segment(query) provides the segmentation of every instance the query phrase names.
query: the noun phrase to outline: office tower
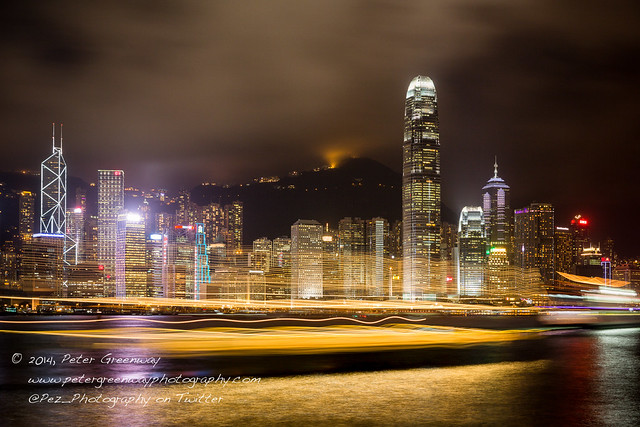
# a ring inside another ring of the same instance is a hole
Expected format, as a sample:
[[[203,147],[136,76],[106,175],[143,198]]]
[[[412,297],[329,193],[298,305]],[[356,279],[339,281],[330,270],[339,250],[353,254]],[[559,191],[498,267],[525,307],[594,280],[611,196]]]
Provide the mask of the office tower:
[[[205,228],[205,232],[210,243],[219,242],[224,242],[225,217],[225,213],[218,203],[212,203],[202,208],[202,218]]]
[[[458,260],[456,251],[458,240],[458,224],[452,224],[443,221],[441,229],[441,260],[442,270],[445,275],[445,288],[444,290],[447,295],[454,295],[459,293],[457,281],[458,267]]]
[[[270,272],[268,285],[268,296],[271,298],[285,298],[291,296],[291,238],[284,236],[273,239],[272,246],[272,252]]]
[[[191,203],[190,196],[190,192],[187,190],[180,190],[178,195],[177,202],[176,220],[178,224],[193,224],[196,222],[195,213],[195,208],[193,203]]]
[[[573,268],[574,263],[573,259],[574,237],[572,231],[567,227],[556,227],[554,234],[554,262],[555,272],[559,272],[570,273],[574,271]]]
[[[51,234],[64,235],[66,228],[66,197],[67,175],[67,166],[62,154],[62,136],[60,139],[60,147],[56,146],[55,135],[55,124],[54,124],[52,140],[52,154],[41,163],[41,199],[40,234]]]
[[[365,247],[365,223],[362,219],[346,217],[339,221],[338,234],[338,248],[340,264],[340,270],[343,281],[342,285],[344,298],[353,298],[364,295],[365,275],[364,257]]]
[[[152,233],[147,236],[146,243],[147,281],[147,288],[149,296],[153,297],[162,298],[167,296],[167,270],[168,266],[167,249],[167,244],[168,238],[167,234],[157,233]]]
[[[458,271],[457,275],[458,279],[458,294],[463,297],[477,297],[484,296],[485,288],[484,275],[487,261],[486,252],[486,245],[485,230],[482,207],[477,207],[467,206],[462,209],[459,221],[458,230]]]
[[[573,236],[573,241],[574,245],[573,250],[573,262],[574,272],[578,265],[582,265],[582,260],[581,256],[585,248],[591,247],[590,234],[590,223],[588,219],[579,214],[571,220],[570,226]]]
[[[173,298],[180,298],[193,299],[195,288],[195,261],[196,247],[194,226],[190,225],[175,225],[169,232],[167,253],[168,261],[167,278],[168,282],[167,289],[167,296]]]
[[[506,249],[509,256],[512,249],[512,230],[513,224],[512,213],[510,203],[510,188],[502,178],[498,177],[498,167],[497,158],[494,164],[494,175],[482,189],[482,204],[485,227],[485,234],[488,247],[502,247]]]
[[[19,192],[19,226],[18,224],[20,240],[23,243],[30,241],[34,233],[35,217],[35,196],[32,192],[26,191]]]
[[[195,223],[195,240],[196,250],[194,287],[193,292],[193,299],[199,300],[207,298],[207,287],[211,282],[209,263],[205,231],[203,223]]]
[[[389,271],[388,273],[389,243],[389,225],[386,219],[377,217],[367,221],[366,232],[366,264],[367,271],[366,278],[367,296],[380,298],[388,294],[388,290],[385,285],[388,283]]]
[[[84,235],[85,228],[84,213],[82,207],[78,207],[67,211],[67,219],[66,223],[68,240],[66,240],[72,244],[67,249],[67,262],[71,264],[78,264],[78,262],[84,261],[83,250],[85,238]]]
[[[63,285],[64,275],[64,264],[63,260],[64,252],[64,234],[46,233],[38,233],[33,235],[31,240],[24,246],[22,254],[20,281],[24,292],[28,295],[36,296],[39,295],[46,295],[65,296],[65,289]]]
[[[402,221],[395,221],[390,227],[390,244],[389,251],[391,258],[401,259],[402,255],[403,242],[402,237]]]
[[[298,220],[291,226],[291,298],[307,299],[323,297],[322,240],[323,229],[321,224],[314,220]]]
[[[440,279],[437,267],[440,253],[441,201],[440,149],[438,121],[437,94],[433,81],[429,77],[417,76],[411,81],[406,95],[405,112],[405,124],[403,148],[403,180],[402,184],[403,234],[403,298],[409,300],[421,299],[425,293],[434,294]]]
[[[145,297],[149,296],[147,288],[146,244],[145,227],[144,220],[140,215],[132,213],[122,213],[118,215],[116,234],[115,281],[115,296],[120,298],[125,297]]]
[[[253,248],[250,259],[251,263],[250,267],[255,270],[259,270],[267,273],[270,271],[273,246],[271,240],[265,237],[263,237],[253,241]]]
[[[118,221],[118,217],[124,208],[124,172],[121,170],[98,170],[98,263],[103,266],[106,280],[105,285],[107,288],[105,292],[107,296],[115,296],[115,290],[113,283],[115,275],[116,241],[117,237]]]
[[[242,254],[243,234],[243,203],[240,201],[235,201],[230,204],[225,206],[225,220],[226,236],[227,250],[229,254]]]
[[[344,298],[344,291],[343,280],[341,270],[341,260],[339,250],[339,235],[337,230],[331,229],[327,223],[324,228],[322,236],[323,260],[323,297],[336,298]]]
[[[291,238],[284,236],[280,237],[276,237],[273,241],[273,250],[272,267],[291,268]]]
[[[555,229],[554,222],[554,210],[552,205],[547,203],[533,203],[528,207],[514,211],[514,266],[523,269],[535,268],[539,270],[543,280],[547,283],[551,283],[554,278],[554,233]]]

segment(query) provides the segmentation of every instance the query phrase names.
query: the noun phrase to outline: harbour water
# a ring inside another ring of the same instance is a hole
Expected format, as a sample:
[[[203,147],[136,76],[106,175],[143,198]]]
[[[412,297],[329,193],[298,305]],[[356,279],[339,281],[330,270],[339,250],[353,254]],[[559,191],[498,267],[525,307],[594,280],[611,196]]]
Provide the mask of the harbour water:
[[[110,346],[95,346],[95,338],[2,333],[0,384],[2,412],[5,425],[364,425],[640,425],[640,328],[593,330],[557,330],[541,332],[538,338],[450,348],[405,349],[397,351],[374,351],[333,354],[259,355],[248,357],[206,355],[168,356],[139,342],[133,347],[118,346],[119,340],[112,340]],[[33,378],[61,378],[65,384],[35,384]],[[156,384],[125,381],[140,379],[156,378]],[[118,383],[97,382],[96,378],[119,378]],[[92,383],[78,383],[92,377]],[[107,363],[99,362],[107,355]],[[22,356],[17,364],[16,353]]]

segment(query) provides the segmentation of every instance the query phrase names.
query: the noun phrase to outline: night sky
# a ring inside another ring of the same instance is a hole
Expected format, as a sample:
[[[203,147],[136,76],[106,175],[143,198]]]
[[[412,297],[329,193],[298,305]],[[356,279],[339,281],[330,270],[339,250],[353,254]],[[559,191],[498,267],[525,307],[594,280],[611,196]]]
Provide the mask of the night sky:
[[[94,182],[99,168],[125,169],[127,186],[189,188],[201,182],[240,183],[261,175],[274,175],[328,164],[329,157],[353,155],[370,157],[400,171],[404,101],[407,85],[416,74],[433,78],[438,92],[442,154],[443,201],[454,210],[480,203],[480,189],[492,175],[494,154],[498,156],[499,174],[512,187],[512,204],[515,209],[537,200],[555,204],[557,225],[567,224],[577,212],[591,217],[597,237],[613,236],[621,253],[640,255],[638,172],[640,121],[640,5],[635,1],[497,1],[458,0],[436,1],[150,1],[13,2],[0,10],[0,122],[2,151],[0,170],[36,169],[51,150],[51,122],[64,122],[64,151],[70,174]]]

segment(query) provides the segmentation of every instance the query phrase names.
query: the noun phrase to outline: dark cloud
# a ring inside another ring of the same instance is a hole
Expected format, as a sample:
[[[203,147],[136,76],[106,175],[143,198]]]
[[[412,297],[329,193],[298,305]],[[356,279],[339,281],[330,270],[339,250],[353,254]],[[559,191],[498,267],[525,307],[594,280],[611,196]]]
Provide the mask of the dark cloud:
[[[638,6],[634,2],[474,1],[274,1],[270,2],[155,1],[15,2],[0,15],[0,50],[4,62],[0,72],[0,117],[3,151],[0,168],[36,168],[49,149],[51,121],[65,121],[65,152],[71,173],[92,181],[98,168],[125,168],[129,184],[175,188],[204,181],[239,182],[255,176],[320,165],[327,154],[371,156],[399,171],[404,93],[413,75],[426,74],[434,79],[439,94],[445,203],[456,209],[479,202],[479,190],[492,173],[493,155],[498,155],[501,175],[512,185],[515,205],[543,199],[557,204],[562,221],[577,210],[592,212],[604,222],[620,222],[621,212],[639,208],[632,175],[638,153],[637,100],[640,94],[638,59],[640,47]],[[627,247],[640,235],[616,232]]]

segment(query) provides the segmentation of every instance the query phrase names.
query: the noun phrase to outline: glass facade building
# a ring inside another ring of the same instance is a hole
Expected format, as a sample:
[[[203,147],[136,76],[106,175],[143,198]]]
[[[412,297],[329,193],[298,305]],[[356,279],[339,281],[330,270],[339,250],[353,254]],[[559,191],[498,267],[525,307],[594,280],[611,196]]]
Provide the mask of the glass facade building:
[[[441,200],[440,149],[437,100],[436,90],[433,82],[429,77],[417,76],[411,81],[406,96],[404,123],[402,199],[403,247],[403,298],[409,300],[422,299],[424,295],[435,293],[440,279],[437,267],[440,255]]]
[[[124,172],[121,170],[98,170],[98,176],[99,180],[98,185],[98,261],[104,268],[107,288],[105,292],[107,296],[115,296],[115,289],[113,281],[115,277],[116,244],[118,224],[118,217],[124,208]]]
[[[464,207],[461,212],[458,229],[458,295],[465,296],[478,297],[483,295],[485,290],[484,275],[486,264],[486,243],[484,225],[483,212],[481,207]]]

